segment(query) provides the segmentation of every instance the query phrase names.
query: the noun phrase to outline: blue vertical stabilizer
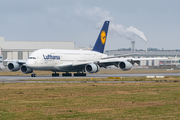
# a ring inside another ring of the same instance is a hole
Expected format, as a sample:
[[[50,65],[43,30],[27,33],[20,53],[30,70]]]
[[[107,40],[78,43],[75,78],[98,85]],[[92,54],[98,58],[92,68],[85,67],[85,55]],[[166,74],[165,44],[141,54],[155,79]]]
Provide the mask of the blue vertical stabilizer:
[[[102,53],[104,52],[104,48],[106,41],[108,31],[109,23],[111,21],[105,21],[103,26],[100,32],[95,44],[92,50],[92,51],[96,51]]]

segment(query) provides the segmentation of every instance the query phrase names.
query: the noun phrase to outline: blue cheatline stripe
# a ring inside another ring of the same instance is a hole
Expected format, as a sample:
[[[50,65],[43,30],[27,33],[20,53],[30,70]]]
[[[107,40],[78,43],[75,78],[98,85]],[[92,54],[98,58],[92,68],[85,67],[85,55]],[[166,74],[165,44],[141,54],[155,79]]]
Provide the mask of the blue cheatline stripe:
[[[107,38],[107,36],[109,24],[110,21],[105,21],[103,26],[100,32],[95,44],[92,50],[92,51],[96,51],[102,53],[104,52],[104,48]]]

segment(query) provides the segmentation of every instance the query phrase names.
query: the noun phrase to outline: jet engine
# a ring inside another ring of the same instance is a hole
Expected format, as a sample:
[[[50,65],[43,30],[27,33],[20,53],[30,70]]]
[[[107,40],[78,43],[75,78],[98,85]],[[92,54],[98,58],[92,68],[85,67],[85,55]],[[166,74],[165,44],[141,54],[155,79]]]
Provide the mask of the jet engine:
[[[32,73],[34,71],[28,68],[27,67],[26,65],[22,65],[20,69],[21,69],[21,72],[25,74]]]
[[[130,62],[126,61],[121,61],[123,62],[120,62],[118,66],[119,66],[120,69],[125,71],[126,70],[130,70],[132,68],[132,64]]]
[[[13,62],[8,64],[8,69],[11,71],[16,71],[20,70],[20,64],[17,63],[17,62]]]
[[[99,65],[92,63],[91,64],[87,64],[85,67],[86,72],[91,73],[95,73],[99,71],[100,69]]]

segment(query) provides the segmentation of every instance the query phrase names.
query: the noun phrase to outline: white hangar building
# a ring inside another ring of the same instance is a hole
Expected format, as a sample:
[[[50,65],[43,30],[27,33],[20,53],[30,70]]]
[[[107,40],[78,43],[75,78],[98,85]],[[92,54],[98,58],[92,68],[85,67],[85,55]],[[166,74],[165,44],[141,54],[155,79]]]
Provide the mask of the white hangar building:
[[[0,37],[0,55],[4,56],[3,57],[3,60],[7,59],[10,60],[14,60],[21,59],[25,60],[28,59],[29,55],[34,51],[38,49],[74,49],[74,42],[55,41],[4,41],[4,37]],[[7,64],[7,62],[2,63],[6,66]]]
[[[104,52],[108,55],[112,55],[110,56],[115,55],[113,56],[123,55],[128,55],[130,56],[122,57],[120,58],[167,58],[171,57],[173,59],[163,60],[148,60],[140,61],[140,64],[139,65],[135,64],[134,66],[141,66],[146,67],[148,66],[152,68],[156,68],[156,66],[161,66],[162,68],[166,66],[167,68],[170,67],[170,68],[174,67],[176,68],[177,64],[179,67],[180,63],[180,51],[178,50],[167,50],[151,51],[134,51],[118,50],[108,50]],[[175,57],[176,55],[176,59]]]

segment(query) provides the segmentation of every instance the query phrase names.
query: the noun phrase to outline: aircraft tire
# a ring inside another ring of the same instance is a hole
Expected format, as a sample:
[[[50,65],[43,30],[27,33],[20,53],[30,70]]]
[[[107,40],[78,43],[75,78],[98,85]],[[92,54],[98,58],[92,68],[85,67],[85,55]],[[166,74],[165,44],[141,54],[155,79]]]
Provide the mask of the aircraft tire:
[[[86,76],[86,73],[74,73],[74,76]]]
[[[59,73],[54,74],[57,76],[55,77],[59,77]]]
[[[78,76],[78,73],[74,73],[74,76]]]
[[[31,74],[31,77],[36,77],[36,74]]]
[[[72,76],[72,74],[70,73],[63,73],[62,76]]]
[[[52,77],[59,77],[59,73],[52,73]]]

